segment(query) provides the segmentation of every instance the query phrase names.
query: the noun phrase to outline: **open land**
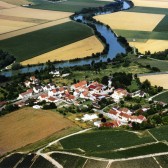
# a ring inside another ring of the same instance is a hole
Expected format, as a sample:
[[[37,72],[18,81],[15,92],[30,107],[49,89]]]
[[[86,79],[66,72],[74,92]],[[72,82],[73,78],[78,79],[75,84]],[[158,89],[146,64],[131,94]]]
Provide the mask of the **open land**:
[[[1,0],[4,2],[15,5],[23,5],[30,4],[31,3],[32,5],[32,1],[30,0]]]
[[[29,31],[25,31],[28,30],[24,28],[32,28],[37,30],[42,28],[49,27],[55,25],[59,24],[58,23],[53,21],[59,21],[63,18],[62,23],[66,22],[69,16],[73,14],[68,12],[63,12],[51,11],[34,9],[26,8],[12,5],[5,3],[1,1],[0,4],[0,5],[2,8],[0,10],[0,19],[1,23],[0,28],[0,33],[2,36],[3,37],[0,36],[0,40],[5,39],[5,36],[9,37],[13,37],[7,34],[11,31],[14,35],[16,30],[19,30],[23,33],[21,34],[26,33],[31,31],[28,29]],[[46,23],[47,23],[47,25],[43,24]],[[47,22],[51,22],[50,24]],[[9,8],[5,8],[8,7],[9,5]],[[18,33],[15,34],[18,35]]]
[[[160,94],[157,96],[152,99],[154,100],[163,102],[168,103],[168,91],[166,92],[165,92],[161,94]]]
[[[91,56],[92,54],[93,53],[102,52],[103,48],[103,46],[101,42],[94,36],[92,36],[83,40],[70,44],[60,48],[46,53],[38,56],[35,56],[34,58],[26,60],[26,61],[21,62],[22,65],[34,64],[43,63],[47,62],[48,60],[52,61],[69,60],[79,58],[83,58],[87,56]]]
[[[158,0],[160,1],[156,0],[132,0],[135,6],[149,7],[164,8],[168,8],[168,0]]]
[[[159,1],[153,0],[148,1],[144,0],[133,0],[135,7],[134,7],[127,11],[114,13],[107,15],[96,16],[95,18],[100,21],[104,23],[109,25],[115,32],[118,35],[120,35],[126,38],[130,44],[132,46],[136,47],[141,53],[145,53],[145,51],[149,51],[152,53],[160,51],[167,49],[168,43],[168,33],[167,29],[168,19],[168,1],[166,0]],[[135,42],[133,42],[133,39],[135,39]]]
[[[30,7],[33,8],[39,9],[52,10],[59,11],[76,12],[82,10],[84,8],[97,7],[104,6],[104,5],[109,3],[108,1],[104,1],[90,0],[71,0],[59,2],[60,3],[55,2],[55,3],[47,1],[39,0],[32,0],[34,3],[35,4]]]
[[[16,60],[16,61],[20,62],[31,58],[48,52],[59,48],[67,45],[81,40],[91,36],[93,35],[93,33],[92,29],[85,25],[80,24],[72,21],[65,23],[54,26],[36,31],[18,36],[4,40],[1,40],[0,43],[1,48],[5,51],[7,51],[15,56]]]
[[[115,13],[114,13],[103,15],[96,16],[95,19],[108,25],[114,30],[116,29],[131,30],[148,31],[152,31],[156,26],[164,17],[164,15],[152,14],[139,13],[127,12],[117,12]],[[144,18],[146,19],[141,19]],[[150,23],[149,21],[150,19]]]
[[[0,137],[1,135],[0,144],[1,148],[0,149],[0,154],[4,154],[5,153],[19,148],[24,146],[28,144],[30,144],[47,137],[52,134],[66,128],[73,126],[73,123],[62,116],[56,113],[49,111],[41,110],[37,110],[30,108],[24,108],[0,118]]]
[[[156,86],[154,85],[158,86],[162,86],[164,89],[168,89],[168,74],[160,74],[156,75],[152,75],[142,76],[139,77],[141,82],[145,81],[147,78],[151,83],[151,85]]]
[[[130,42],[128,43],[132,46],[135,46],[140,52],[145,53],[145,51],[151,51],[149,52],[154,53],[159,51],[163,51],[168,48],[168,40],[149,40],[145,43],[141,42]]]

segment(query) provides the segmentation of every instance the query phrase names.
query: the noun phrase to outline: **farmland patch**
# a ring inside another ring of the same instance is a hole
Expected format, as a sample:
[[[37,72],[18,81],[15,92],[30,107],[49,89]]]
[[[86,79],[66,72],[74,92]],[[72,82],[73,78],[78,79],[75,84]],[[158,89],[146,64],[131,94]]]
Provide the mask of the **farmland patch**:
[[[92,29],[91,29],[85,25],[82,25],[78,23],[72,22],[68,22],[63,24],[62,24],[43,29],[29,33],[15,37],[9,39],[3,40],[0,41],[0,45],[3,50],[8,52],[14,55],[17,61],[23,61],[31,58],[35,56],[40,55],[45,53],[75,42],[84,39],[93,35]]]
[[[152,75],[142,76],[139,77],[141,82],[145,81],[146,79],[150,81],[151,83],[151,85],[156,86],[154,85],[158,86],[162,86],[164,89],[168,89],[168,81],[167,83],[168,79],[168,74],[160,74],[156,75]]]
[[[112,29],[127,30],[132,30],[137,31],[135,30],[144,31],[152,31],[161,20],[163,19],[164,15],[152,14],[141,13],[123,12],[117,12],[115,13],[109,14],[96,16],[95,19],[100,21],[104,23],[105,24],[109,25]],[[144,18],[146,19],[141,19]],[[149,21],[150,19],[150,23]]]
[[[86,159],[81,157],[69,155],[57,153],[53,153],[52,152],[51,157],[61,164],[64,168],[68,168],[72,167],[77,168],[82,168],[84,163],[85,163]]]
[[[143,168],[141,167],[145,168],[149,168],[149,166],[150,164],[150,167],[155,168],[159,168],[159,167],[156,162],[153,158],[144,158],[142,159],[138,159],[123,161],[117,161],[112,163],[110,168],[128,168],[132,167],[137,168]]]
[[[1,152],[0,154],[5,154],[5,153],[24,146],[28,144],[33,143],[37,141],[47,137],[50,135],[63,129],[65,129],[74,125],[72,122],[64,118],[60,115],[56,113],[49,111],[41,110],[37,110],[30,108],[24,108],[12,113],[4,116],[0,118],[0,134],[1,138],[0,140]]]
[[[52,61],[69,60],[78,58],[82,58],[93,55],[91,54],[93,53],[102,52],[103,48],[104,48],[100,41],[94,36],[92,36],[90,37],[85,39],[71,44],[65,46],[55,50],[49,52],[35,57],[31,59],[29,59],[20,63],[23,65],[32,64],[44,63],[48,61],[48,60]]]
[[[163,102],[168,103],[168,92],[164,92],[166,93],[163,93],[155,97],[154,98],[153,100],[159,101]]]

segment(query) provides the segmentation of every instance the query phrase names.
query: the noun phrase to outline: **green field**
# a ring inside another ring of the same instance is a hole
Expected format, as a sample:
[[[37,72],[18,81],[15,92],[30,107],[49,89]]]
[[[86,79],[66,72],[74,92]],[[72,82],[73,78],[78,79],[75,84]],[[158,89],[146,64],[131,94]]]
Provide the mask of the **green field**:
[[[163,168],[167,168],[168,162],[168,155],[165,155],[161,156],[157,156],[155,157],[161,166]]]
[[[159,61],[150,59],[137,59],[137,62],[143,65],[143,66],[150,65],[152,67],[156,67],[160,69],[162,71],[168,71],[168,61],[160,60]]]
[[[155,137],[157,139],[160,141],[166,141],[164,140],[168,141],[168,126],[163,126],[161,127],[155,128],[150,130],[150,131]]]
[[[84,167],[85,168],[106,168],[108,163],[109,162],[103,161],[101,161],[89,159],[89,161],[88,159]]]
[[[66,23],[36,31],[8,39],[0,41],[0,48],[14,55],[16,59],[16,61],[20,62],[33,57],[50,51],[64,46],[72,43],[86,38],[93,35],[93,33],[92,29],[85,25],[83,25],[72,21]]]
[[[64,168],[68,168],[72,167],[77,168],[82,168],[84,163],[85,163],[86,159],[85,158],[69,155],[57,153],[53,153],[52,152],[51,157],[60,163]]]
[[[141,147],[137,147],[132,149],[122,150],[124,151],[110,152],[107,151],[103,152],[95,152],[91,154],[94,156],[99,157],[103,157],[111,159],[113,159],[126,158],[140,156],[147,155],[151,154],[156,153],[168,152],[168,146],[166,144],[162,143],[156,143],[158,144],[154,144]]]
[[[154,98],[153,100],[160,101],[167,103],[168,103],[168,91],[155,97]]]
[[[155,28],[153,31],[160,32],[167,32],[168,30],[168,15],[166,15],[161,21],[160,23],[159,21],[159,23]]]
[[[133,12],[144,13],[159,14],[163,14],[168,15],[168,9],[166,8],[161,8],[147,7],[140,7],[136,6],[136,7],[129,9],[128,12]]]
[[[65,150],[68,149],[75,149],[79,148],[83,150],[84,150],[86,155],[92,155],[96,156],[99,155],[106,158],[107,157],[106,154],[109,153],[113,152],[113,150],[120,148],[128,147],[132,146],[146,143],[153,142],[154,140],[151,136],[146,133],[146,135],[141,137],[134,133],[125,131],[119,131],[111,129],[106,129],[108,130],[93,130],[86,133],[81,134],[72,136],[72,137],[67,138],[60,141],[61,144]]]
[[[138,159],[123,161],[117,161],[112,163],[110,168],[155,168],[159,168],[158,164],[156,162],[153,158],[144,158],[142,159]],[[149,166],[150,164],[150,167]]]
[[[168,31],[166,32],[157,32],[153,31],[153,32],[146,31],[142,31],[126,30],[122,30],[114,29],[114,31],[116,34],[127,38],[127,40],[132,42],[133,39],[136,39],[137,42],[145,42],[149,39],[162,40],[168,40]]]
[[[69,0],[64,2],[58,3],[52,3],[47,1],[39,0],[31,0],[36,4],[30,7],[32,8],[41,9],[50,10],[63,11],[70,12],[74,12],[79,11],[84,8],[96,7],[103,6],[106,4],[110,3],[108,2],[104,2],[93,0]]]

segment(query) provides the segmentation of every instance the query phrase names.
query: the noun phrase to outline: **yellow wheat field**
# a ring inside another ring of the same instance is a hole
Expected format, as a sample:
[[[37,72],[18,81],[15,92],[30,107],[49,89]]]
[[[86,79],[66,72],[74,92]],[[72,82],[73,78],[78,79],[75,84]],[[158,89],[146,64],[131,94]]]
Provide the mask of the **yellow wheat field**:
[[[44,63],[48,61],[48,60],[52,61],[69,60],[77,58],[84,58],[84,57],[92,55],[92,53],[101,52],[103,49],[104,48],[100,41],[94,36],[92,36],[90,37],[85,39],[68,45],[55,50],[49,52],[35,57],[31,59],[29,59],[20,63],[23,65],[33,64]]]
[[[13,5],[0,1],[0,8],[1,6],[0,13],[0,39],[1,40],[19,35],[33,31],[63,23],[64,23],[70,20],[69,17],[72,13],[68,12],[62,12],[45,10],[33,9],[21,7]],[[27,29],[24,28],[29,28]]]
[[[164,17],[166,15],[156,14],[148,14],[144,13],[128,12],[118,12],[114,13],[103,15],[96,16],[95,19],[100,21],[104,23],[104,24],[108,24],[112,29],[131,30],[148,31],[152,31],[156,26]]]
[[[0,5],[1,9],[10,8],[12,8],[16,6],[5,2],[0,1]]]
[[[14,31],[3,34],[0,34],[0,40],[2,40],[6,39],[20,35],[31,32],[35,31],[49,27],[61,24],[67,22],[71,21],[70,20],[69,18],[64,18],[66,19],[62,19],[54,21],[49,22],[42,24],[37,25],[30,27]]]
[[[168,74],[161,74],[157,75],[143,76],[139,77],[141,82],[146,81],[144,80],[148,79],[154,87],[156,85],[157,86],[161,86],[165,89],[168,89]]]
[[[168,48],[168,40],[153,40],[151,39],[146,42],[145,43],[141,42],[129,42],[130,45],[135,47],[142,53],[146,53],[144,52],[149,50],[151,53],[162,51]]]
[[[31,4],[33,3],[29,1],[27,0],[1,0],[1,1],[11,4],[17,5],[21,5],[30,4],[31,3]]]
[[[135,6],[149,7],[164,8],[168,8],[168,0],[132,0]]]
[[[73,14],[69,12],[63,12],[53,11],[45,10],[35,9],[27,8],[16,6],[16,7],[8,9],[2,9],[1,11],[1,15],[12,16],[22,17],[38,19],[53,20],[57,20],[63,18],[69,17],[69,16]]]
[[[1,22],[0,29],[0,34],[1,34],[12,31],[20,29],[27,27],[33,26],[37,24],[34,23],[17,21],[7,20],[0,19],[0,24]]]

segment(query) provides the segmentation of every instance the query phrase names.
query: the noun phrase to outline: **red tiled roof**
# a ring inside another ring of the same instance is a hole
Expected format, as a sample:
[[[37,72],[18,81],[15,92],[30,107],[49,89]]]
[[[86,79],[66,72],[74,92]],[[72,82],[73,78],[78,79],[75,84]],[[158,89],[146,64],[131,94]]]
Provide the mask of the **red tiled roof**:
[[[42,98],[47,98],[48,96],[48,94],[44,94],[46,93],[42,94],[39,96]]]
[[[137,118],[141,120],[145,120],[147,118],[145,116],[141,115],[137,116]]]
[[[49,97],[48,99],[49,101],[53,101],[57,100],[57,99],[53,97]]]
[[[115,111],[116,110],[111,109],[109,112],[110,114],[117,115],[119,113]]]
[[[125,113],[122,113],[121,111],[120,116],[124,117],[128,119],[131,118],[131,115],[129,115]]]
[[[81,87],[87,84],[87,82],[86,81],[82,81],[76,84],[74,84],[75,89],[76,88]]]

